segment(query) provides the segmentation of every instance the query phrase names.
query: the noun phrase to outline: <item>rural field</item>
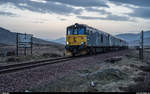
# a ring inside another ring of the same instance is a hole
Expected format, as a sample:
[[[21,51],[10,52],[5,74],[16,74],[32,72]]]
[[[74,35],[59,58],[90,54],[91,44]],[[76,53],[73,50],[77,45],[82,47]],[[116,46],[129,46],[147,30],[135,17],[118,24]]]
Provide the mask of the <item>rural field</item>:
[[[65,53],[64,47],[66,46],[59,44],[56,45],[56,44],[49,45],[48,43],[48,45],[44,44],[34,44],[33,47],[33,52],[31,53],[33,53],[31,56],[30,48],[27,48],[26,55],[25,57],[24,52],[24,48],[20,48],[19,50],[19,54],[20,55],[16,56],[16,46],[7,46],[1,45],[0,48],[0,66],[2,66],[8,64],[13,64],[25,62],[29,61],[33,61],[41,59],[51,58],[55,58],[64,56],[64,51]]]
[[[5,91],[9,92],[12,91],[33,92],[123,92],[125,91],[140,92],[144,91],[145,92],[150,90],[150,79],[149,81],[150,75],[150,56],[149,58],[150,52],[150,48],[145,49],[144,52],[144,59],[142,60],[139,59],[138,50],[137,50],[133,48],[129,48],[131,49],[119,51],[106,53],[103,53],[91,56],[83,57],[68,61],[59,64],[47,65],[34,68],[26,70],[22,70],[17,72],[5,74],[0,75],[0,80],[1,82],[0,87],[0,91]]]

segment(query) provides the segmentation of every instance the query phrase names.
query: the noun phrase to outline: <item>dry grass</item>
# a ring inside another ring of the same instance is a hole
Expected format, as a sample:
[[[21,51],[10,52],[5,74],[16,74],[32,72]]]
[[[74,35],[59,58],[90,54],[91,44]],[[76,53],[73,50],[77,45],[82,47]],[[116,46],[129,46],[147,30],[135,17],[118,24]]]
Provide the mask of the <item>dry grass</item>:
[[[29,47],[27,50],[27,54],[28,55],[24,56],[24,49],[22,48],[19,49],[19,54],[18,58],[15,54],[16,54],[16,47],[14,46],[1,46],[0,49],[0,65],[10,64],[15,63],[19,63],[27,61],[37,60],[42,59],[51,58],[55,58],[59,57],[64,56],[64,45],[33,45],[33,54],[31,55]]]

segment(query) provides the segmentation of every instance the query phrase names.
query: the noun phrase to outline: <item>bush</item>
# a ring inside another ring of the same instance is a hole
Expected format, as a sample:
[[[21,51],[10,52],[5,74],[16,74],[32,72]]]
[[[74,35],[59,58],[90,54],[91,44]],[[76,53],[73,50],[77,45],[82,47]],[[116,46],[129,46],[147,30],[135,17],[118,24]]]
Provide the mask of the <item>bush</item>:
[[[118,69],[109,68],[111,69],[106,69],[98,71],[89,75],[89,79],[95,79],[107,81],[117,81],[125,78],[126,76],[126,74]]]
[[[20,59],[16,57],[11,57],[6,60],[8,62],[20,62]]]
[[[9,51],[9,53],[8,51],[6,55],[9,56],[14,56],[15,55],[15,51]]]
[[[45,53],[41,56],[46,57],[61,57],[61,55],[56,53]]]

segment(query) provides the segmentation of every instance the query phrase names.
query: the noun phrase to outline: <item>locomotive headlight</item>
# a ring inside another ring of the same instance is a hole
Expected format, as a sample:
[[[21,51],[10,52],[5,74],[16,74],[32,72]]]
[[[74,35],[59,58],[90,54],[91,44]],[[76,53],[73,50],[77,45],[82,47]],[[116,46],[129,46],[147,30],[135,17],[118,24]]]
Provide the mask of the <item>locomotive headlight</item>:
[[[69,43],[67,40],[66,44],[68,45]]]
[[[81,42],[81,44],[84,44],[84,42]]]

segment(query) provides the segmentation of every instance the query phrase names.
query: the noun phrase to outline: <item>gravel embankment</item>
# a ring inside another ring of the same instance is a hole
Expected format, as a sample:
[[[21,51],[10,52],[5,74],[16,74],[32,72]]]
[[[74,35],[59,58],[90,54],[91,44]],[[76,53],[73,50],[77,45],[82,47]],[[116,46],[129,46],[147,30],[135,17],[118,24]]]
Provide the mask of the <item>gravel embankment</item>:
[[[33,88],[39,85],[48,83],[49,82],[53,81],[66,75],[70,76],[68,75],[74,70],[79,70],[89,66],[93,66],[98,63],[96,62],[98,61],[102,61],[107,58],[114,56],[121,56],[126,54],[127,52],[128,54],[128,50],[123,50],[125,51],[112,52],[101,54],[93,56],[79,58],[74,60],[67,61],[62,63],[50,65],[40,66],[42,67],[37,67],[32,69],[24,70],[12,73],[4,74],[0,74],[0,92],[19,92],[17,91],[23,92],[28,89]]]

